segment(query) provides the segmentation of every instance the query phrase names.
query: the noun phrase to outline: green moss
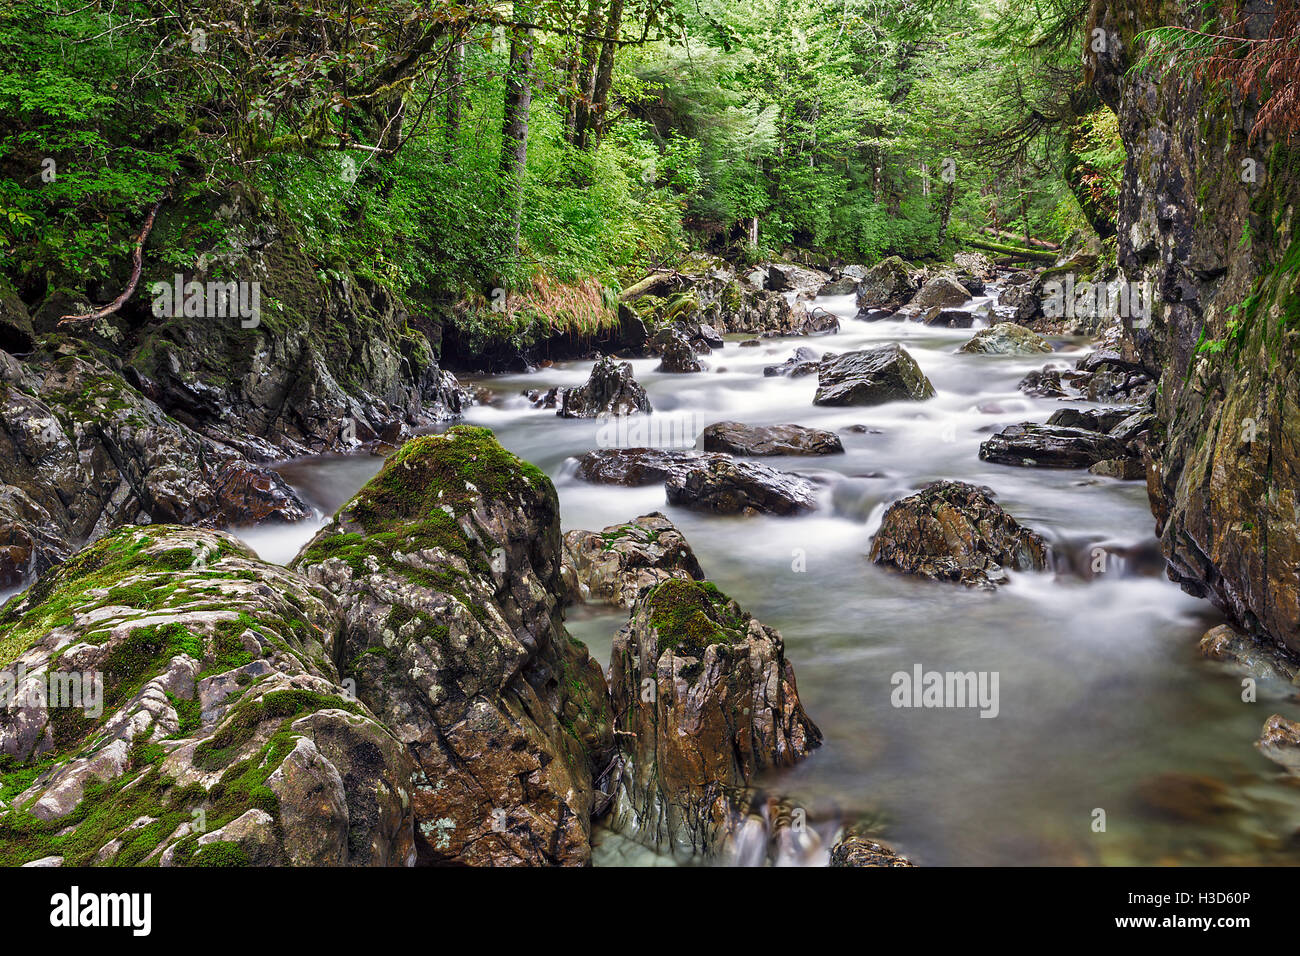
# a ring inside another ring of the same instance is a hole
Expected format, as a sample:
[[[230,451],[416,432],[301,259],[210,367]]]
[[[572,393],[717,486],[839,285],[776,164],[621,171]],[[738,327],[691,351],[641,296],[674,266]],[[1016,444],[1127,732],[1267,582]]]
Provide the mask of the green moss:
[[[238,844],[227,841],[214,841],[199,847],[190,860],[191,864],[195,866],[214,867],[249,867],[251,863],[245,851]]]
[[[705,647],[715,644],[731,644],[743,639],[749,617],[729,598],[710,583],[671,579],[654,587],[646,595],[650,626],[656,631],[660,652],[670,651],[681,656],[701,656]]]

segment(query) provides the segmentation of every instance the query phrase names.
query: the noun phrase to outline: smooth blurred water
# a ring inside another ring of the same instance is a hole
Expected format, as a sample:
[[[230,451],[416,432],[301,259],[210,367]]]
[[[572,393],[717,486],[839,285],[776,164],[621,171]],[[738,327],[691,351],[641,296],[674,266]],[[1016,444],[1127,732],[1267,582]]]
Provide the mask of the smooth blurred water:
[[[567,362],[534,373],[478,380],[499,398],[469,410],[466,420],[492,428],[505,446],[549,472],[558,487],[564,528],[599,529],[654,509],[664,511],[687,534],[708,576],[761,620],[782,631],[805,708],[825,733],[826,744],[801,765],[761,782],[807,808],[810,820],[869,818],[879,823],[883,837],[922,864],[1226,863],[1293,862],[1300,858],[1293,835],[1300,824],[1300,790],[1251,746],[1269,713],[1300,718],[1292,686],[1261,683],[1259,703],[1242,703],[1239,673],[1198,657],[1195,643],[1219,619],[1207,603],[1189,597],[1163,577],[1144,485],[1065,471],[1016,468],[980,462],[977,445],[990,433],[1015,422],[1045,420],[1062,402],[1027,397],[1016,388],[1023,375],[1051,361],[1072,362],[1087,349],[1080,341],[1056,340],[1057,354],[1022,358],[957,354],[974,330],[931,329],[914,322],[857,322],[851,295],[818,300],[841,318],[842,332],[828,337],[763,340],[758,347],[740,347],[738,336],[706,359],[707,372],[683,376],[655,373],[656,359],[633,360],[636,377],[649,391],[657,419],[693,434],[711,422],[793,423],[835,430],[862,423],[874,431],[841,434],[847,454],[820,458],[763,459],[766,464],[822,479],[820,511],[800,518],[715,516],[668,506],[661,486],[633,489],[585,484],[573,478],[570,457],[598,446],[598,424],[529,407],[520,390],[583,383],[592,363]],[[867,562],[870,538],[888,504],[938,477],[988,485],[1006,510],[1049,540],[1058,557],[1058,572],[1018,575],[995,594],[909,578]],[[932,401],[865,408],[813,407],[816,378],[764,378],[762,367],[784,361],[798,345],[839,353],[897,341],[913,355],[938,392]],[[891,705],[891,675],[918,665],[936,671],[997,671],[1001,713],[986,720],[970,709],[897,709]],[[325,513],[340,505],[381,463],[371,457],[311,459],[283,466],[286,477]],[[570,613],[570,630],[607,666],[610,643],[626,614],[583,607]],[[287,560],[316,526],[247,533],[246,539],[271,560]],[[598,849],[597,862],[646,861],[607,838]],[[984,326],[990,296],[970,303]],[[1095,810],[1106,811],[1106,832],[1093,832]]]

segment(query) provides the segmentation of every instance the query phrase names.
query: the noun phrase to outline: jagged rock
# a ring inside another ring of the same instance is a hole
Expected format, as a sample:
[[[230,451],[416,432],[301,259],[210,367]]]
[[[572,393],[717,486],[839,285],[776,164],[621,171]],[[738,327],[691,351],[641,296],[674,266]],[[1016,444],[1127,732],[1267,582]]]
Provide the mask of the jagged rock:
[[[651,404],[644,388],[634,380],[630,363],[620,363],[607,356],[602,356],[595,364],[588,380],[584,385],[560,390],[556,416],[570,418],[593,418],[603,415],[625,415],[652,412]]]
[[[720,349],[724,347],[725,342],[721,334],[712,325],[706,324],[702,324],[695,330],[698,343],[704,347],[710,349]],[[696,341],[693,341],[691,346],[696,347]]]
[[[1058,398],[1071,397],[1072,391],[1077,395],[1077,391],[1069,388],[1065,380],[1070,375],[1068,371],[1050,367],[1031,372],[1018,383],[1018,389],[1028,395],[1036,397]]]
[[[963,482],[941,481],[926,485],[921,491],[893,503],[885,513],[879,530],[873,539],[869,555],[871,561],[939,581],[959,581],[969,587],[992,589],[1006,581],[1005,568],[1022,571],[1043,570],[1047,565],[1047,551],[1041,536],[1019,524],[997,504],[987,490]]]
[[[705,455],[689,450],[671,450],[652,448],[611,448],[591,451],[577,457],[576,477],[593,483],[642,486],[662,483],[672,476],[684,474],[695,466],[714,459],[725,460],[725,455]]]
[[[661,363],[655,368],[658,372],[682,374],[700,372],[704,370],[704,366],[699,362],[686,337],[679,332],[670,329],[656,336],[661,352]]]
[[[1266,719],[1260,739],[1255,743],[1261,754],[1281,766],[1292,774],[1300,775],[1300,724],[1279,715],[1275,714]]]
[[[1085,468],[1106,460],[1128,457],[1124,444],[1108,436],[1082,429],[1027,423],[1010,426],[981,444],[979,454],[980,459],[1000,464],[1057,468]]]
[[[590,823],[596,799],[595,778],[612,748],[605,682],[600,668],[562,626],[562,549],[556,493],[546,475],[502,449],[487,429],[463,427],[411,440],[385,462],[384,467],[296,557],[293,567],[337,596],[343,618],[334,655],[357,681],[357,695],[407,746],[418,767],[413,800],[419,857],[423,862],[486,865],[586,864],[590,858]]]
[[[687,469],[669,474],[665,482],[668,501],[676,505],[723,514],[742,514],[765,513],[783,515],[796,514],[816,508],[812,484],[805,479],[773,469],[755,462],[734,461],[724,456],[710,456],[702,461],[689,463]]]
[[[859,284],[856,305],[861,310],[877,308],[886,303],[902,303],[912,298],[916,288],[907,264],[898,256],[892,256],[883,260],[868,271]]]
[[[799,377],[817,372],[820,360],[816,352],[806,347],[797,347],[792,357],[779,365],[767,366],[764,370],[764,375],[768,377],[784,376]]]
[[[234,449],[208,438],[171,417],[97,357],[71,343],[61,355],[20,365],[12,358],[4,365],[0,399],[0,477],[11,490],[0,496],[0,518],[22,528],[32,543],[14,542],[37,556],[29,570],[41,571],[83,543],[126,524],[178,523],[220,527],[268,520],[295,521],[311,516],[311,510],[276,472],[246,460]]]
[[[1091,465],[1088,470],[1092,474],[1104,477],[1110,477],[1123,480],[1141,480],[1146,478],[1146,468],[1144,462],[1139,458],[1131,457],[1104,460]]]
[[[1092,408],[1061,408],[1054,412],[1045,423],[1050,426],[1058,426],[1105,433],[1109,432],[1132,415],[1141,411],[1140,406],[1118,407],[1102,409]]]
[[[844,449],[838,436],[827,431],[790,424],[765,426],[752,426],[737,422],[721,422],[708,425],[703,432],[703,447],[706,452],[717,452],[753,457],[790,455],[795,456],[842,453]]]
[[[840,329],[839,318],[825,309],[815,308],[807,314],[806,318],[799,327],[797,334],[813,336],[837,333]]]
[[[1031,330],[1012,323],[998,323],[991,327],[977,332],[959,351],[966,353],[998,354],[1005,355],[1028,355],[1053,351],[1052,346],[1043,338]]]
[[[58,854],[69,865],[107,864],[408,865],[415,860],[411,791],[412,765],[404,747],[343,684],[331,660],[339,617],[330,593],[283,568],[261,562],[233,536],[204,529],[155,526],[110,533],[42,578],[0,615],[3,666],[19,688],[0,709],[0,748],[15,769],[29,764],[37,772],[0,821],[0,861],[14,865]]]
[[[895,343],[873,349],[846,353],[829,360],[824,359],[819,369],[818,387],[813,402],[817,405],[843,406],[848,405],[875,405],[898,400],[919,401],[934,397],[934,388],[908,353]]]
[[[817,296],[837,296],[855,294],[859,283],[859,278],[852,276],[845,275],[825,283],[817,292]]]
[[[963,305],[971,299],[971,293],[951,276],[939,275],[926,282],[909,304],[914,308],[922,311],[937,308],[949,308]]]
[[[954,309],[943,309],[935,307],[920,317],[923,323],[930,326],[956,328],[971,328],[975,318],[973,313]]]
[[[526,397],[533,408],[547,409],[556,408],[561,389],[556,386],[546,390],[534,389],[523,390],[522,394]]]
[[[912,863],[892,848],[863,836],[849,833],[832,848],[829,863],[830,867],[913,867]]]
[[[821,743],[821,733],[800,705],[792,667],[786,659],[781,634],[755,620],[709,583],[675,579],[658,584],[635,603],[629,623],[614,638],[609,679],[621,759],[618,796],[609,824],[641,843],[677,854],[718,853],[737,806],[759,771],[792,765]]]
[[[692,549],[680,531],[661,512],[652,512],[625,524],[610,526],[599,532],[575,530],[564,535],[565,573],[570,580],[570,591],[577,600],[611,604],[630,609],[638,598],[653,586],[671,578],[703,580],[704,574]]]

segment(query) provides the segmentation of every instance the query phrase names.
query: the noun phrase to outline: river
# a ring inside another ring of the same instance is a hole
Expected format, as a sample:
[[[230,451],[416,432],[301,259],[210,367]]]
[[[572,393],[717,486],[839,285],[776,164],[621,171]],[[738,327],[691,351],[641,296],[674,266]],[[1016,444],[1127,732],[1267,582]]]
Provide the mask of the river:
[[[922,865],[1221,864],[1300,861],[1300,790],[1251,746],[1269,713],[1300,717],[1292,686],[1260,681],[1258,703],[1243,703],[1240,673],[1197,655],[1198,638],[1222,618],[1164,578],[1144,483],[1092,477],[1087,472],[1008,467],[979,461],[978,443],[1007,424],[1045,420],[1062,402],[1025,396],[1016,383],[1047,360],[1072,362],[1088,350],[1084,341],[1056,338],[1057,355],[1028,358],[957,354],[971,332],[898,321],[857,322],[852,295],[816,301],[841,319],[842,331],[823,338],[764,339],[756,348],[733,336],[693,376],[656,373],[657,358],[632,361],[636,377],[647,389],[659,420],[691,434],[713,421],[802,424],[841,432],[845,455],[765,460],[766,464],[820,478],[821,509],[806,517],[721,517],[668,506],[661,486],[634,489],[586,484],[572,477],[572,456],[598,446],[597,424],[530,407],[520,390],[583,383],[592,362],[565,362],[534,373],[469,380],[500,396],[467,412],[466,421],[490,427],[506,447],[545,470],[557,485],[564,529],[596,529],[661,509],[684,531],[709,577],[763,622],[782,631],[805,708],[823,731],[826,743],[802,764],[761,783],[806,808],[809,821],[869,818],[888,841]],[[938,477],[988,485],[1006,510],[1050,541],[1057,560],[1054,572],[1017,575],[995,594],[915,579],[870,564],[865,554],[886,505]],[[813,407],[816,378],[764,377],[762,368],[785,360],[797,346],[842,352],[898,341],[913,355],[938,392],[932,401],[865,408]],[[1000,712],[986,720],[973,709],[901,709],[891,705],[891,674],[925,670],[997,672]],[[379,468],[378,458],[336,456],[285,463],[280,470],[323,513],[332,512]],[[581,607],[570,612],[569,628],[604,665],[624,613]],[[315,528],[307,524],[242,532],[268,560],[286,562]],[[663,862],[621,840],[604,838],[596,849],[597,864]],[[968,304],[982,327],[997,290]],[[824,849],[789,862],[824,863]]]

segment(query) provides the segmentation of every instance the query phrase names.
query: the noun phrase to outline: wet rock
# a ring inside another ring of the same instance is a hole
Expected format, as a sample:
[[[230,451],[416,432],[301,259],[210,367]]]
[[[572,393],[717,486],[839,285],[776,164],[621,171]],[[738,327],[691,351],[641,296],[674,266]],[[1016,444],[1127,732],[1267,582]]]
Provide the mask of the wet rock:
[[[871,322],[880,321],[898,316],[899,311],[902,307],[902,303],[887,303],[878,308],[869,308],[860,310],[855,317],[859,320]]]
[[[1234,664],[1253,674],[1292,683],[1297,673],[1295,664],[1273,644],[1267,644],[1226,624],[1207,631],[1197,646],[1205,658]]]
[[[971,328],[974,321],[974,313],[953,309],[943,309],[936,306],[921,317],[921,321],[928,326],[955,328]]]
[[[597,800],[595,779],[613,747],[602,671],[561,623],[562,552],[557,495],[546,475],[502,449],[487,429],[462,427],[408,441],[301,552],[293,567],[335,595],[343,617],[334,654],[356,681],[358,699],[394,730],[418,766],[412,798],[419,858],[426,863],[485,865],[583,865],[590,861],[590,823]]]
[[[1012,323],[999,323],[991,327],[980,331],[959,350],[965,353],[973,353],[1011,355],[1029,355],[1053,351],[1052,346],[1043,338],[1031,330]]]
[[[1101,460],[1088,468],[1091,474],[1123,480],[1144,480],[1146,476],[1146,468],[1144,463],[1140,458],[1132,457]]]
[[[1086,408],[1061,408],[1054,412],[1045,423],[1050,426],[1056,426],[1108,433],[1131,415],[1141,411],[1140,407],[1118,407],[1102,409]]]
[[[661,361],[655,370],[659,372],[679,374],[702,372],[705,367],[700,363],[685,336],[675,330],[668,330],[655,337],[661,349]]]
[[[704,574],[690,545],[672,522],[659,512],[653,512],[621,525],[610,526],[599,532],[576,530],[564,535],[565,574],[572,579],[573,591],[577,600],[594,603],[603,603],[629,608],[649,589],[668,579],[703,580]]]
[[[1276,763],[1292,774],[1300,775],[1300,724],[1275,713],[1266,720],[1260,738],[1256,743],[1257,748],[1263,756]]]
[[[712,325],[706,324],[701,324],[696,331],[696,334],[699,344],[708,349],[722,349],[725,344],[723,337]],[[692,346],[695,347],[696,343],[692,341]]]
[[[617,797],[609,825],[641,843],[678,855],[713,854],[721,850],[737,804],[760,771],[791,766],[821,743],[821,733],[803,709],[780,633],[758,622],[710,584],[677,579],[658,584],[634,605],[629,623],[615,637],[611,658],[610,685],[620,750]]]
[[[767,513],[781,515],[797,514],[815,509],[813,485],[804,478],[781,472],[755,462],[732,460],[723,456],[711,456],[703,461],[690,463],[686,469],[669,475],[664,484],[670,504],[722,514],[744,514]]]
[[[579,387],[561,389],[558,396],[557,416],[571,418],[594,418],[601,415],[622,415],[651,412],[652,408],[646,391],[633,377],[631,363],[617,361],[605,355],[597,361],[587,382]]]
[[[996,274],[996,268],[992,260],[983,253],[971,251],[963,251],[955,254],[953,258],[955,267],[961,272],[985,280],[992,279]]]
[[[764,370],[764,375],[768,377],[784,376],[799,377],[817,372],[820,360],[818,354],[812,349],[805,347],[797,347],[792,357],[779,365],[767,366]]]
[[[858,278],[846,275],[840,278],[832,280],[824,284],[817,292],[817,296],[837,296],[853,294],[856,292],[859,282]]]
[[[832,867],[911,867],[915,865],[890,847],[865,837],[852,834],[848,834],[832,848],[829,864]]]
[[[877,308],[886,303],[905,302],[912,298],[916,288],[907,264],[898,256],[892,256],[883,260],[868,271],[859,284],[856,304],[859,310]]]
[[[764,426],[752,426],[737,422],[721,422],[708,425],[703,432],[703,447],[706,452],[721,452],[735,455],[756,457],[789,455],[793,456],[822,455],[844,452],[839,438],[831,432],[791,424]]]
[[[813,336],[837,333],[840,329],[839,318],[825,309],[817,308],[809,312],[805,320],[798,329],[798,334]]]
[[[1128,458],[1124,444],[1108,436],[1080,429],[1029,423],[1010,426],[980,445],[979,459],[1001,464],[1034,467],[1061,468],[1085,468],[1110,459]]]
[[[692,468],[714,459],[724,459],[722,455],[703,455],[697,451],[648,448],[616,448],[593,450],[577,457],[576,477],[596,484],[614,484],[635,487],[662,483],[672,476],[684,474]]]
[[[768,272],[767,287],[773,292],[793,292],[800,296],[810,297],[816,294],[829,278],[825,273],[792,264],[777,263],[770,266]]]
[[[912,300],[910,306],[923,311],[935,308],[945,309],[963,305],[971,299],[971,293],[953,277],[946,275],[940,275],[928,280]]]
[[[5,670],[28,676],[0,713],[0,748],[15,770],[29,764],[36,772],[0,826],[0,856],[8,863],[33,862],[55,845],[68,865],[206,864],[220,861],[262,865],[408,865],[415,860],[411,791],[412,764],[404,748],[365,705],[352,698],[331,661],[338,617],[331,594],[288,570],[261,562],[235,538],[207,529],[155,526],[112,532],[43,577],[0,615]],[[69,697],[27,691],[37,685],[70,691]],[[269,808],[276,811],[275,826],[256,826]],[[205,831],[193,830],[196,810],[204,810]],[[77,812],[88,798],[96,802],[90,814]]]
[[[898,345],[893,343],[875,349],[845,353],[829,360],[824,359],[819,369],[818,387],[813,402],[817,405],[841,406],[854,405],[875,405],[893,401],[921,401],[935,396],[934,388],[908,353]]]
[[[969,587],[991,589],[1006,582],[1006,569],[1021,571],[1044,570],[1047,565],[1047,550],[1040,535],[1020,525],[995,502],[989,491],[963,482],[941,481],[929,484],[919,492],[893,503],[885,513],[879,530],[873,539],[869,555],[871,561],[938,581],[958,581]]]
[[[556,408],[561,389],[556,386],[546,390],[525,390],[521,393],[526,397],[533,408],[547,409]]]

